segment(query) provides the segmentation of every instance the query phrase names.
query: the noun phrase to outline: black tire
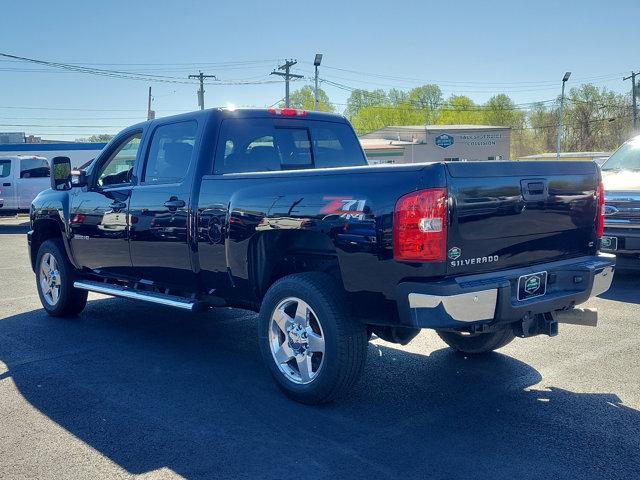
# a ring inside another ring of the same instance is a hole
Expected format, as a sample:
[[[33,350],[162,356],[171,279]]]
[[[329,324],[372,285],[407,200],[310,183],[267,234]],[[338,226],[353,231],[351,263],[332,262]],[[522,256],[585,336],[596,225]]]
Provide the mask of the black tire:
[[[76,275],[75,269],[68,259],[63,245],[61,241],[57,239],[52,239],[44,241],[38,251],[36,263],[36,284],[41,303],[48,314],[55,317],[74,316],[79,314],[85,307],[87,300],[87,291],[74,288],[73,285]],[[59,293],[56,300],[53,304],[46,298],[41,281],[43,275],[42,271],[42,260],[47,254],[51,255],[55,260],[59,274]]]
[[[337,284],[335,278],[321,273],[310,272],[290,275],[275,282],[267,292],[263,300],[259,316],[259,342],[263,358],[277,384],[286,395],[296,401],[307,404],[318,404],[330,402],[343,395],[353,386],[363,371],[367,347],[367,330],[365,326],[350,316],[345,293]],[[269,337],[272,316],[280,303],[293,296],[307,303],[315,315],[322,329],[324,341],[324,351],[321,365],[315,377],[308,384],[298,384],[286,376],[280,369],[272,354]]]
[[[505,327],[497,331],[470,336],[462,335],[456,332],[446,331],[436,331],[440,338],[450,347],[462,353],[469,354],[481,354],[490,352],[496,350],[505,346],[515,338],[511,325],[506,325]]]

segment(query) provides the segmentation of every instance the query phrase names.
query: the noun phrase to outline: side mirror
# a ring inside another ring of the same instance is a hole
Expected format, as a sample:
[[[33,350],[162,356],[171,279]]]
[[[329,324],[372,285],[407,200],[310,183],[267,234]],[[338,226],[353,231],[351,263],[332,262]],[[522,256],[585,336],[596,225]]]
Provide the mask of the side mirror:
[[[50,177],[51,183],[51,188],[58,191],[69,190],[71,187],[71,161],[69,157],[58,156],[53,158],[51,161],[51,173]]]
[[[88,178],[87,174],[85,170],[73,170],[71,173],[71,183],[72,187],[85,187],[88,183]]]

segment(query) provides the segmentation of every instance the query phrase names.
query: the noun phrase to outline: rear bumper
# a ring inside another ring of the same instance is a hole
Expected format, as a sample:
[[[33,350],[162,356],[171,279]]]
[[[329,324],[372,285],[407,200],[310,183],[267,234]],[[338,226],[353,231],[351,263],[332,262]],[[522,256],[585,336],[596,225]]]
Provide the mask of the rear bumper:
[[[520,320],[525,317],[569,308],[585,302],[589,297],[598,295],[608,290],[611,284],[615,267],[615,256],[602,253],[595,256],[582,257],[528,267],[454,278],[432,283],[404,282],[399,284],[397,293],[400,322],[404,325],[415,328],[465,328],[474,323],[508,323]],[[517,300],[517,283],[520,276],[542,271],[548,272],[547,290],[545,295],[522,301]]]
[[[640,269],[640,228],[615,228],[609,227],[605,224],[604,236],[615,237],[618,239],[618,247],[616,251],[610,251],[618,256],[617,263],[618,269]]]

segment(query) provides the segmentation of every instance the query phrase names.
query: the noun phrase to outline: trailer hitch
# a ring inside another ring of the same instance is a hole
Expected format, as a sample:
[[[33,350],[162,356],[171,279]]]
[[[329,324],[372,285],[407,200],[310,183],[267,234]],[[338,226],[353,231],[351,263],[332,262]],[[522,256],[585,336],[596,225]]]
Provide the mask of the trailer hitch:
[[[514,332],[516,336],[523,338],[544,334],[545,334],[551,337],[558,335],[558,323],[548,312],[547,314],[525,315],[521,322],[514,325]]]

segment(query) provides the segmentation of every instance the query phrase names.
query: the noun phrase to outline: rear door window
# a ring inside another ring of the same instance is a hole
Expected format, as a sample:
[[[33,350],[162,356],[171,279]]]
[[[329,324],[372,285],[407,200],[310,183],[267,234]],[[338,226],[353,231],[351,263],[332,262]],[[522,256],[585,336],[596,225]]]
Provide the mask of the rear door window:
[[[4,160],[0,160],[0,178],[8,178],[11,173],[11,160],[5,159]]]
[[[347,124],[329,122],[297,121],[279,125],[269,119],[228,119],[223,122],[219,139],[214,170],[215,174],[304,169],[320,167],[366,165],[366,161],[354,133]]]
[[[192,159],[197,131],[197,121],[186,121],[157,127],[153,134],[142,179],[143,183],[151,184],[176,183],[184,179]]]

